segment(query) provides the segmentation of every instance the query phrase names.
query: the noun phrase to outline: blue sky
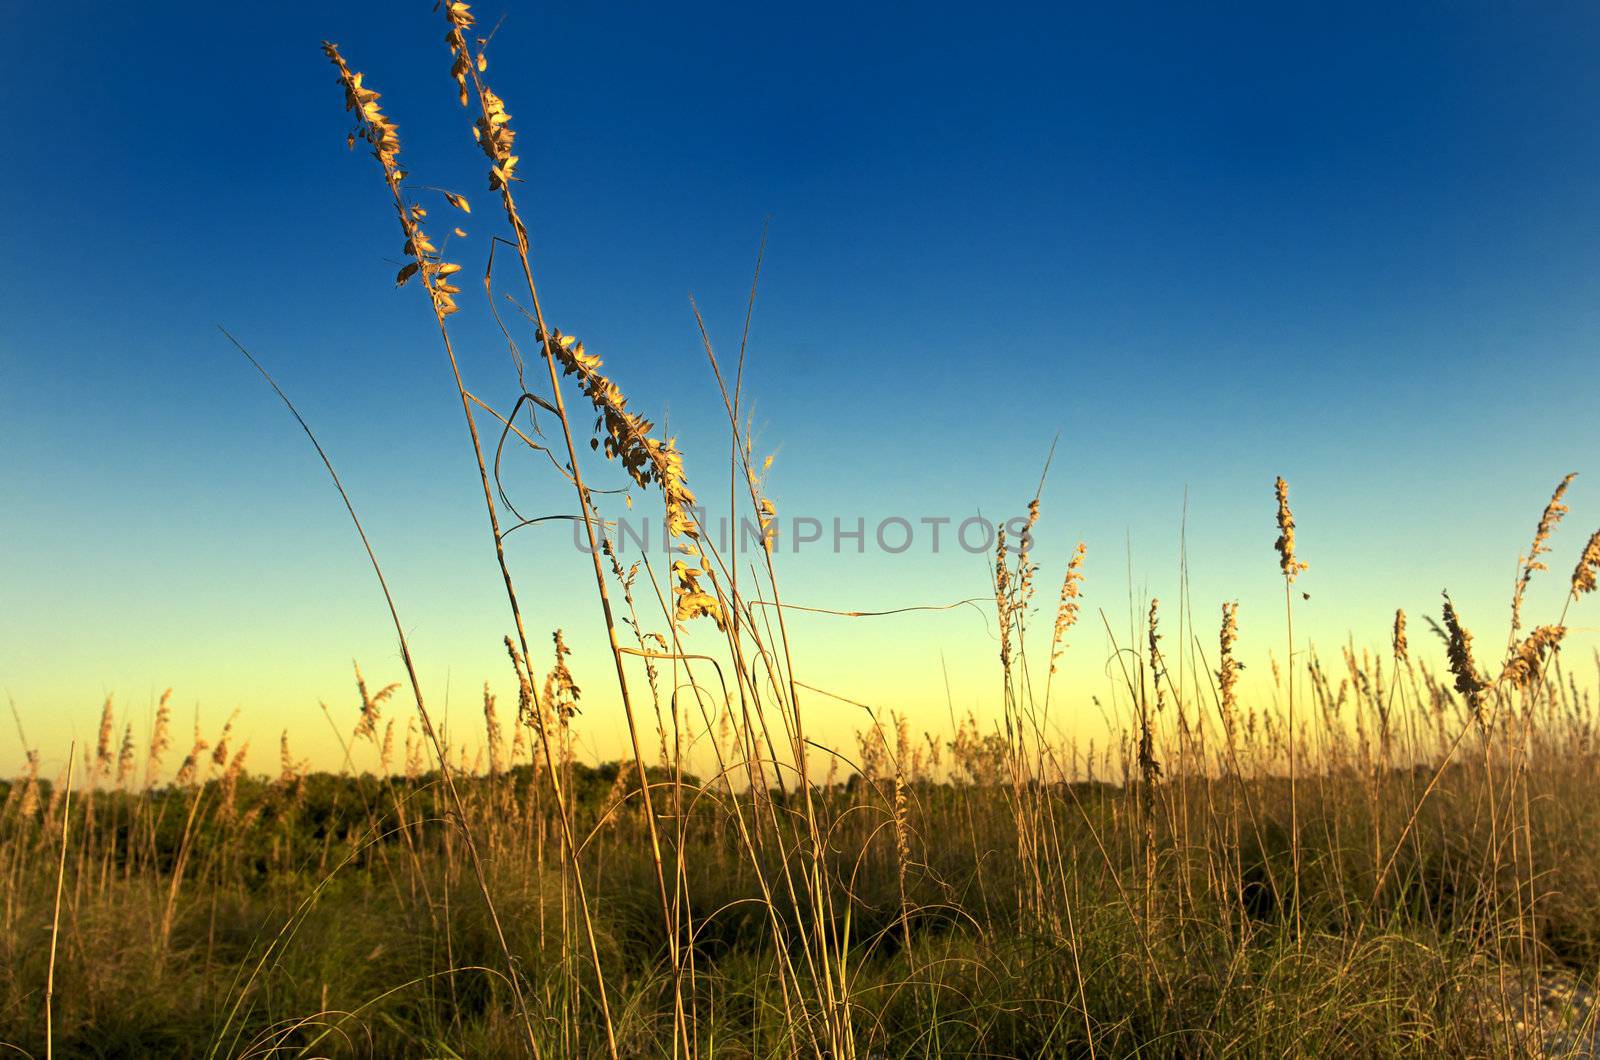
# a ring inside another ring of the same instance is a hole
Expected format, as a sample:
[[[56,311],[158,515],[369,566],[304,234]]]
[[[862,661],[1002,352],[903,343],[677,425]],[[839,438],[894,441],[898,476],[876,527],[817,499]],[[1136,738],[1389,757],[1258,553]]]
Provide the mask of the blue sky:
[[[1535,608],[1555,601],[1578,544],[1600,519],[1600,419],[1593,414],[1600,251],[1598,14],[1588,5],[1385,5],[1292,11],[1281,6],[871,7],[477,5],[485,24],[504,14],[489,70],[521,133],[525,207],[548,311],[601,355],[641,410],[673,424],[695,481],[716,480],[727,439],[686,299],[696,295],[723,350],[733,351],[763,220],[771,224],[747,382],[781,511],[850,518],[1013,512],[1026,502],[1052,438],[1061,434],[1039,539],[1048,584],[1079,536],[1089,541],[1092,603],[1125,629],[1128,591],[1173,598],[1184,493],[1196,618],[1208,632],[1221,599],[1242,599],[1246,649],[1263,653],[1281,637],[1270,494],[1274,474],[1292,481],[1312,596],[1297,626],[1322,643],[1382,640],[1394,606],[1429,611],[1449,585],[1470,622],[1500,630],[1515,561],[1554,482],[1576,469],[1572,515]],[[380,601],[337,501],[293,425],[215,329],[224,324],[259,355],[301,405],[343,472],[393,579],[431,689],[468,706],[485,678],[504,686],[504,613],[456,401],[420,295],[392,289],[400,242],[371,159],[344,151],[342,101],[318,42],[336,39],[399,123],[414,182],[462,191],[478,206],[451,255],[477,277],[493,223],[481,165],[449,83],[440,20],[424,4],[302,7],[82,5],[60,13],[68,34],[6,33],[0,51],[11,262],[0,299],[0,682],[45,750],[93,728],[98,700],[111,691],[139,718],[162,686],[214,726],[239,706],[264,759],[279,727],[322,741],[319,699],[348,712],[350,658],[384,679],[400,676]],[[992,641],[977,617],[958,612],[849,625],[812,618],[798,632],[806,672],[849,695],[942,718],[941,655],[951,664],[959,706],[981,705],[992,688]],[[795,602],[865,610],[984,594],[982,562],[916,550],[900,558],[800,555],[786,563]],[[512,556],[537,596],[533,629],[568,628],[594,698],[589,733],[602,752],[614,738],[594,604],[562,534],[519,540]],[[456,318],[469,384],[493,399],[511,394],[507,356],[480,303]],[[570,503],[548,469],[524,465],[518,498],[543,511]],[[1104,636],[1083,634],[1082,681],[1099,682]]]

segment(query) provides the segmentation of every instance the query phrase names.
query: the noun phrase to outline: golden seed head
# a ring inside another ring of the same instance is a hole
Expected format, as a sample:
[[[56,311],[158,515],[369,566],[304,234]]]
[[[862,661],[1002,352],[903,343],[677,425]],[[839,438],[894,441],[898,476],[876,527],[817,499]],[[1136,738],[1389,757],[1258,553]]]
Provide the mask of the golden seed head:
[[[1558,484],[1540,517],[1530,549],[1521,562],[1512,604],[1512,630],[1520,629],[1521,623],[1521,612],[1525,591],[1534,572],[1549,569],[1538,557],[1549,552],[1548,540],[1564,514],[1569,510],[1564,501],[1564,496],[1576,473],[1569,473]]]
[[[384,735],[380,750],[380,766],[383,776],[389,776],[392,759],[394,742],[395,721],[392,717],[386,724]]]
[[[369,694],[366,683],[357,664],[354,668],[360,701],[359,716],[353,737],[376,740],[376,726],[381,717],[381,707],[399,688],[399,683],[391,683],[374,694]]]
[[[298,760],[291,754],[287,728],[280,735],[280,773],[278,782],[281,787],[290,787],[306,774],[307,764],[303,761]]]
[[[1219,636],[1219,668],[1217,673],[1220,698],[1226,718],[1231,719],[1237,708],[1236,687],[1240,665],[1233,657],[1233,648],[1237,638],[1237,613],[1239,605],[1236,601],[1222,604],[1222,619]]]
[[[524,726],[536,728],[538,724],[537,711],[533,691],[532,678],[522,657],[511,637],[506,635],[504,641],[518,680],[518,723],[516,727],[519,736]]]
[[[228,742],[237,712],[227,720],[216,744],[212,751],[212,760],[214,766],[225,766],[228,759]]]
[[[1006,532],[1002,527],[997,531],[994,567],[994,585],[1000,645],[999,654],[1003,667],[1008,669],[1011,656],[1011,624],[1013,609],[1010,580],[1010,572],[1006,562]]]
[[[1031,601],[1034,593],[1034,577],[1037,571],[1037,565],[1030,562],[1029,558],[1033,541],[1032,531],[1039,518],[1040,512],[1040,500],[1037,496],[1028,503],[1028,513],[1018,540],[1017,578],[1018,590],[1018,603],[1020,608],[1026,608]]]
[[[109,694],[103,704],[96,749],[96,768],[99,773],[108,773],[112,763],[112,743],[114,736],[114,712],[113,699]]]
[[[397,126],[383,114],[377,102],[381,95],[363,84],[363,74],[351,70],[334,44],[325,41],[322,49],[339,71],[339,81],[345,90],[347,110],[357,114],[357,125],[347,138],[347,144],[352,147],[358,138],[370,144],[391,190],[405,239],[403,253],[412,260],[397,273],[396,284],[403,287],[413,275],[420,275],[442,326],[445,317],[459,311],[454,299],[461,289],[448,280],[461,266],[444,262],[420,224],[427,212],[421,205],[406,205],[402,197],[401,184],[406,175],[400,165]],[[461,196],[446,192],[445,198],[463,211],[471,212]]]
[[[898,870],[903,883],[907,865],[911,856],[909,825],[909,811],[904,773],[897,769],[894,780],[894,801],[893,820]]]
[[[1080,609],[1079,601],[1086,548],[1085,542],[1079,541],[1067,565],[1058,604],[1058,609],[1052,638],[1051,671],[1053,672],[1064,647],[1063,638],[1068,631],[1077,621]]]
[[[119,787],[123,785],[131,778],[134,767],[136,753],[132,727],[131,723],[125,724],[123,737],[118,755],[116,781]]]
[[[26,765],[22,788],[19,798],[20,807],[19,812],[24,819],[32,818],[38,808],[38,774],[40,762],[38,750],[28,750],[26,754]]]
[[[1597,575],[1600,575],[1600,530],[1597,530],[1589,539],[1572,574],[1571,583],[1571,593],[1574,597],[1594,591],[1597,585]]]
[[[503,745],[503,735],[501,731],[496,709],[496,698],[491,691],[489,683],[485,681],[483,688],[483,704],[489,764],[491,774],[500,773]]]
[[[152,786],[161,769],[162,757],[164,753],[170,746],[170,699],[173,691],[169,687],[163,693],[159,701],[152,729],[147,758],[146,775],[146,786]]]
[[[1471,647],[1472,635],[1462,623],[1450,597],[1444,594],[1443,614],[1447,636],[1446,642],[1450,670],[1456,678],[1454,688],[1460,693],[1466,696],[1475,707],[1479,695],[1489,687],[1489,683],[1479,672],[1473,659]]]
[[[545,709],[552,712],[558,724],[564,729],[568,726],[572,717],[579,712],[578,702],[581,696],[581,691],[574,681],[566,661],[571,652],[564,641],[563,631],[557,628],[552,635],[554,650],[554,663],[546,678],[544,691]],[[543,719],[535,719],[535,724],[540,724]]]
[[[423,754],[422,741],[417,738],[415,730],[415,719],[408,719],[405,746],[405,775],[408,780],[415,780],[421,777],[423,770]]]
[[[191,750],[181,764],[175,779],[178,786],[187,786],[193,782],[197,775],[202,755],[209,746],[208,742],[202,738],[197,729]]]
[[[725,628],[725,617],[719,599],[703,587],[700,579],[710,575],[710,565],[701,548],[700,529],[692,511],[697,499],[687,484],[682,455],[672,437],[663,441],[651,435],[655,425],[627,408],[627,399],[617,385],[600,371],[602,360],[587,352],[582,342],[553,328],[549,336],[539,335],[546,353],[562,366],[564,375],[576,375],[581,391],[600,415],[605,432],[603,449],[607,458],[619,460],[627,473],[641,488],[656,483],[664,499],[667,533],[680,541],[680,549],[699,566],[680,560],[672,562],[677,623],[703,616],[712,618],[720,628]],[[590,444],[599,447],[598,439]]]
[[[1288,485],[1281,476],[1276,478],[1275,487],[1278,508],[1277,521],[1280,533],[1274,545],[1280,555],[1280,566],[1287,582],[1293,584],[1298,574],[1308,569],[1308,564],[1297,559],[1295,553],[1295,524],[1288,500]]]
[[[1527,689],[1543,675],[1545,655],[1557,651],[1567,629],[1563,626],[1545,625],[1535,629],[1514,648],[1503,672],[1502,678],[1518,688]]]
[[[1159,598],[1151,598],[1147,621],[1147,644],[1149,652],[1149,662],[1155,694],[1155,706],[1158,712],[1164,708],[1164,698],[1161,686],[1161,680],[1163,673],[1159,643],[1161,636],[1158,630],[1158,618]]]

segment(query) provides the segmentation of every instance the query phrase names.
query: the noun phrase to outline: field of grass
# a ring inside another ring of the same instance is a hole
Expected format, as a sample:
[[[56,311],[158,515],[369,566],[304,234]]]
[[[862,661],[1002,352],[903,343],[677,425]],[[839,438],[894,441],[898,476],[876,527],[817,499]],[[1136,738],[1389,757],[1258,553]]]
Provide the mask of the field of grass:
[[[389,714],[394,688],[368,694],[344,774],[304,773],[287,750],[277,778],[247,776],[228,737],[195,741],[175,784],[143,784],[168,739],[164,718],[154,749],[117,744],[109,717],[69,806],[62,786],[26,776],[4,788],[0,1037],[35,1056],[45,1054],[43,1007],[54,935],[54,1045],[60,1056],[293,1056],[768,1055],[1563,1055],[1586,1040],[1585,984],[1600,967],[1600,767],[1591,701],[1558,666],[1530,689],[1498,682],[1473,709],[1451,682],[1410,661],[1343,660],[1335,674],[1312,662],[1301,759],[1291,798],[1284,713],[1216,700],[1205,674],[1183,696],[1159,661],[1143,667],[1153,733],[1141,770],[1139,734],[1091,756],[1033,742],[1024,706],[1010,738],[965,721],[955,732],[913,735],[903,724],[865,732],[848,779],[756,788],[729,781],[765,769],[726,712],[717,749],[727,773],[697,778],[668,763],[646,769],[669,894],[664,914],[636,766],[573,762],[567,726],[547,714],[558,784],[537,757],[535,729],[506,740],[487,703],[499,760],[443,772],[422,763],[421,737]],[[52,932],[66,823],[59,931]],[[563,814],[579,851],[564,845]]]
[[[515,704],[484,697],[482,740],[455,740],[436,723],[414,672],[402,614],[390,603],[402,666],[383,687],[357,676],[350,710],[330,716],[343,769],[308,772],[284,736],[277,776],[253,775],[233,731],[179,733],[166,698],[140,734],[107,702],[95,746],[76,748],[70,776],[40,777],[38,749],[0,793],[0,1050],[41,1057],[265,1057],[1584,1056],[1600,1042],[1590,990],[1600,972],[1600,747],[1596,747],[1596,660],[1560,654],[1569,616],[1597,586],[1600,532],[1549,570],[1571,476],[1558,485],[1520,562],[1507,637],[1473,636],[1448,598],[1423,630],[1397,612],[1382,649],[1321,658],[1293,637],[1300,562],[1287,483],[1262,494],[1262,519],[1276,518],[1287,631],[1268,681],[1241,686],[1236,604],[1193,624],[1194,608],[1140,604],[1140,631],[1105,663],[1119,686],[1126,726],[1099,746],[1055,740],[1056,661],[1080,616],[1084,546],[1042,588],[1028,535],[995,543],[992,617],[998,637],[991,715],[953,715],[933,732],[875,710],[852,748],[826,748],[808,739],[808,708],[826,697],[791,666],[779,559],[769,546],[725,553],[701,531],[682,453],[631,405],[606,365],[546,316],[518,203],[518,143],[465,4],[441,6],[447,64],[486,161],[490,192],[473,219],[503,225],[491,281],[521,392],[495,407],[454,377],[506,593],[506,664],[521,691]],[[501,544],[519,520],[498,487],[503,447],[545,452],[587,534],[613,658],[598,669],[614,683],[632,745],[624,762],[584,763],[573,750],[583,701],[560,634],[528,629],[518,595],[538,573],[514,571]],[[370,85],[328,44],[359,142],[372,149],[375,193],[396,210],[406,263],[397,280],[424,289],[451,369],[461,270],[430,239],[470,208],[461,196],[409,184],[398,134]],[[776,519],[749,436],[741,350],[721,360],[705,339],[727,420],[732,453],[695,483],[725,485],[763,527]],[[609,473],[645,504],[661,503],[678,551],[669,569],[622,565],[610,545],[598,475]],[[1534,578],[1567,580],[1561,614],[1524,618],[1523,593]]]

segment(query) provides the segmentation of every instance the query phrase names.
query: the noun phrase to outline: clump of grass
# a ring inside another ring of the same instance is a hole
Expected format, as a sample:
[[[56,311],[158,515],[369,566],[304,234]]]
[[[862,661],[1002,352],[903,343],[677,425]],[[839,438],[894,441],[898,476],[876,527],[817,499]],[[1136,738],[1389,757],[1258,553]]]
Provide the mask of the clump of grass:
[[[1246,685],[1236,602],[1222,602],[1215,655],[1187,634],[1187,566],[1176,609],[1129,599],[1133,644],[1121,646],[1106,615],[1109,730],[1083,750],[1050,717],[1052,687],[1085,598],[1083,542],[1068,557],[1048,637],[1031,627],[1043,475],[1018,533],[997,532],[991,574],[998,664],[992,703],[917,738],[906,715],[805,684],[790,648],[766,485],[741,405],[743,362],[726,377],[704,322],[690,303],[730,428],[726,483],[763,531],[758,549],[722,548],[702,529],[678,445],[625,398],[615,370],[547,321],[517,196],[525,172],[507,103],[487,85],[488,45],[466,3],[443,4],[450,72],[505,216],[492,247],[511,247],[545,379],[530,385],[513,329],[503,323],[517,388],[500,408],[466,386],[451,320],[474,308],[430,233],[430,203],[470,214],[466,197],[409,182],[397,126],[336,45],[326,44],[359,140],[371,148],[404,239],[399,283],[426,293],[462,407],[513,630],[503,639],[518,691],[510,719],[485,684],[481,749],[434,725],[383,569],[366,546],[389,607],[415,709],[396,748],[395,681],[372,692],[358,666],[354,715],[330,722],[344,760],[338,773],[310,772],[281,734],[276,776],[255,776],[231,715],[213,744],[201,731],[169,779],[170,689],[156,707],[138,784],[136,730],[107,698],[81,801],[69,799],[72,777],[46,783],[31,747],[0,803],[0,1041],[33,1051],[122,1055],[867,1056],[1548,1055],[1574,1021],[1541,1003],[1546,987],[1600,975],[1600,731],[1593,698],[1560,663],[1569,610],[1600,578],[1600,532],[1581,551],[1560,616],[1520,636],[1526,585],[1550,553],[1572,475],[1558,485],[1519,564],[1505,665],[1485,671],[1450,596],[1443,597],[1442,661],[1408,642],[1406,612],[1396,610],[1386,653],[1349,647],[1330,665],[1295,640],[1293,588],[1304,571],[1285,479],[1275,479],[1278,566],[1286,592],[1287,655],[1269,662],[1286,697]],[[631,753],[620,763],[581,760],[581,669],[559,628],[539,675],[504,538],[521,525],[499,455],[508,443],[547,453],[532,408],[562,435],[552,469],[572,488],[569,516],[583,522]],[[678,551],[666,569],[623,567],[606,529],[606,473],[658,498]],[[853,759],[808,738],[802,691],[866,712]],[[597,419],[587,464],[563,389],[572,385]],[[654,709],[656,765],[644,754],[645,686]],[[487,459],[479,424],[498,424],[501,443]],[[491,249],[484,294],[497,301]]]

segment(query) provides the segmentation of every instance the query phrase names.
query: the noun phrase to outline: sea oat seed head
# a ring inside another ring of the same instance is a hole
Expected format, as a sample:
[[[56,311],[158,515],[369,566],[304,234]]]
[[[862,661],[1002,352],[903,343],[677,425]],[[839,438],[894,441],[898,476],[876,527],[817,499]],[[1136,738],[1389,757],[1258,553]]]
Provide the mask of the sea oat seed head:
[[[1512,630],[1518,630],[1521,625],[1521,611],[1525,592],[1534,572],[1549,569],[1538,557],[1549,552],[1548,540],[1564,514],[1569,510],[1564,501],[1564,496],[1576,473],[1569,473],[1557,485],[1540,517],[1528,554],[1521,561],[1512,604]]]
[[[1468,698],[1470,704],[1476,709],[1478,697],[1490,685],[1477,668],[1472,656],[1470,632],[1462,623],[1447,592],[1444,596],[1443,614],[1447,639],[1446,643],[1450,669],[1455,678],[1455,689]]]
[[[1502,679],[1519,688],[1529,689],[1544,672],[1544,662],[1546,655],[1558,651],[1562,639],[1567,631],[1566,627],[1557,625],[1539,626],[1514,648],[1503,672]]]
[[[1600,530],[1597,530],[1589,539],[1572,574],[1571,583],[1571,596],[1576,597],[1594,591],[1597,585],[1597,575],[1600,575]]]
[[[1239,605],[1237,601],[1222,604],[1222,619],[1219,636],[1219,668],[1217,673],[1219,694],[1225,720],[1231,726],[1238,708],[1236,687],[1240,665],[1233,657],[1233,648],[1238,636],[1237,615]]]
[[[1288,500],[1288,484],[1281,476],[1276,478],[1275,489],[1278,507],[1277,522],[1280,533],[1274,545],[1280,555],[1280,566],[1286,580],[1291,585],[1299,574],[1308,568],[1308,563],[1297,560],[1295,553],[1295,524]]]
[[[1058,609],[1052,638],[1051,671],[1054,672],[1063,647],[1062,643],[1064,636],[1077,620],[1080,608],[1079,600],[1083,575],[1082,569],[1086,550],[1085,542],[1079,541],[1068,563],[1058,603]]]

